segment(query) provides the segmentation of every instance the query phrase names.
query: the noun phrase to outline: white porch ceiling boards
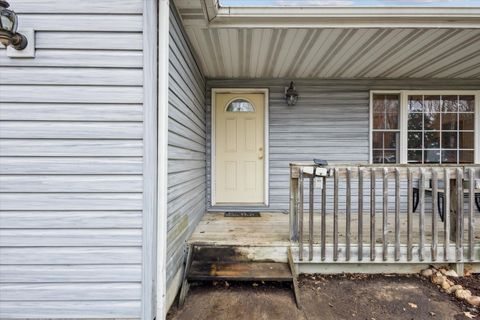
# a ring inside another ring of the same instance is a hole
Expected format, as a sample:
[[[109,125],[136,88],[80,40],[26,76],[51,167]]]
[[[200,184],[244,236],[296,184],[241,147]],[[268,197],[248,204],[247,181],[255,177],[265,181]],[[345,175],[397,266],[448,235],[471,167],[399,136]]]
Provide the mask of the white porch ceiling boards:
[[[348,79],[361,78],[457,78],[476,79],[480,78],[480,28],[435,28],[401,27],[397,28],[373,27],[298,28],[285,26],[281,27],[248,27],[217,25],[209,22],[212,18],[212,8],[207,7],[209,1],[195,0],[177,0],[176,2],[185,25],[188,36],[198,57],[205,75],[209,78],[342,78]]]

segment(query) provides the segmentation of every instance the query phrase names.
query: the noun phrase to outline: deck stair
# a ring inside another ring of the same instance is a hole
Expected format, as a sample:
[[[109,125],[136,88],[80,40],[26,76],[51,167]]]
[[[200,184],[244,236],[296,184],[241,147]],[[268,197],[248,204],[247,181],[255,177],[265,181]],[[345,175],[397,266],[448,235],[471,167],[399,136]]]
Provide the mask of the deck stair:
[[[180,293],[179,304],[182,305],[186,296],[190,281],[264,281],[287,282],[292,283],[294,290],[296,302],[298,306],[297,291],[297,281],[294,268],[293,263],[276,262],[269,260],[254,260],[243,252],[238,246],[232,246],[224,245],[220,246],[212,245],[190,244],[189,251],[187,258],[184,279]]]

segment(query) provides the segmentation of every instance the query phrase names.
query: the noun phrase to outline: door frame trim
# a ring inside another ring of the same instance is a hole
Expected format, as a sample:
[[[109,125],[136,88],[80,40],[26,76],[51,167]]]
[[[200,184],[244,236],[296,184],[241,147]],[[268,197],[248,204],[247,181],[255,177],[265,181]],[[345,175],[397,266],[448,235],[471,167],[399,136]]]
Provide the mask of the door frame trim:
[[[211,175],[210,183],[211,191],[211,205],[212,207],[217,205],[216,200],[216,188],[215,184],[216,178],[215,172],[216,158],[216,143],[215,139],[216,131],[215,125],[216,105],[216,94],[221,93],[243,93],[247,94],[258,93],[264,93],[264,160],[264,198],[263,205],[268,206],[269,204],[269,88],[212,88],[211,91],[211,149],[211,165],[210,169]],[[231,206],[251,206],[258,205],[258,203],[244,203],[238,204],[234,203],[222,204],[220,205]]]

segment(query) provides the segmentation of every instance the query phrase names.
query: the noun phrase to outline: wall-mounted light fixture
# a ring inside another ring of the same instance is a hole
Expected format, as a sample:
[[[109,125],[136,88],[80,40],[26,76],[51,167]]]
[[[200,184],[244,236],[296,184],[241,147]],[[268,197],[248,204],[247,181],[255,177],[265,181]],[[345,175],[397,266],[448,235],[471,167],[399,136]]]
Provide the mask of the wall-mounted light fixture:
[[[13,47],[17,50],[21,50],[25,49],[28,43],[27,39],[23,34],[17,33],[18,21],[16,13],[13,11],[8,9],[9,3],[4,0],[0,0],[0,43],[7,47],[11,45]]]
[[[288,106],[292,106],[296,104],[299,96],[294,85],[294,84],[293,80],[290,84],[291,85],[287,88],[285,88],[285,96]]]

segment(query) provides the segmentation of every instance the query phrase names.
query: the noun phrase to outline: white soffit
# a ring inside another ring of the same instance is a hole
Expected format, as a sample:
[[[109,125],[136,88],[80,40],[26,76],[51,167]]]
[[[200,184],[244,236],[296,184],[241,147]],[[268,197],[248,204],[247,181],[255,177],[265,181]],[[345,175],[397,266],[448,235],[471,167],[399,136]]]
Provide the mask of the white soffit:
[[[448,8],[450,15],[442,8],[415,8],[414,13],[408,8],[390,12],[392,16],[387,17],[377,9],[394,9],[385,8],[220,8],[210,0],[174,0],[205,75],[209,78],[407,78],[453,78],[480,79],[480,8]],[[329,21],[338,21],[338,9],[353,10],[352,16],[343,17],[344,25]],[[317,19],[317,26],[312,23],[302,27],[295,26],[305,17],[313,21]],[[392,26],[374,26],[383,19],[391,20]],[[361,23],[365,16],[369,16],[370,24]],[[323,24],[319,11],[329,19]],[[267,19],[259,14],[267,9]],[[287,15],[287,10],[294,11]],[[416,21],[424,25],[417,25]]]

